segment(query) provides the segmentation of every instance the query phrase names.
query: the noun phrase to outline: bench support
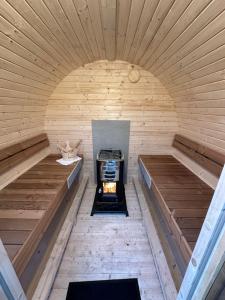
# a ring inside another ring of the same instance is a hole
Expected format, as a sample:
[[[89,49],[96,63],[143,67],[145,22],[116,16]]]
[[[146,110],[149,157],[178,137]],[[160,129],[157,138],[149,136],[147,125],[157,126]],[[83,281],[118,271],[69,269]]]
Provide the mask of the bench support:
[[[25,300],[27,299],[17,276],[12,265],[5,249],[2,243],[1,238],[0,240],[0,299],[11,300]]]
[[[35,300],[47,300],[53,284],[65,250],[68,241],[73,227],[76,223],[76,217],[78,213],[79,209],[88,181],[88,176],[84,176],[68,213],[59,234],[47,263],[41,277],[32,299]]]
[[[205,298],[224,262],[225,258],[225,196],[225,167],[224,167],[211,203],[194,250],[189,264],[177,298],[179,300],[189,299],[192,300],[200,300]]]
[[[133,177],[133,181],[135,189],[137,195],[141,210],[150,245],[152,252],[156,268],[158,273],[161,286],[164,296],[164,298],[168,300],[172,300],[176,298],[177,294],[176,288],[171,275],[160,241],[154,224],[151,212],[149,208],[142,190],[142,188],[137,177]]]

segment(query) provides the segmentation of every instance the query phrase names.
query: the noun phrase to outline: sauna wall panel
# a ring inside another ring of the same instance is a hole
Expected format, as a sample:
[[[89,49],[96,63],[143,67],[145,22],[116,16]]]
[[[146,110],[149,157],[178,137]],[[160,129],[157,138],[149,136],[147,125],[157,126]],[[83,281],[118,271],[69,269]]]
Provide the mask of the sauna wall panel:
[[[74,70],[89,63],[102,59],[114,60],[118,59],[139,65],[144,69],[149,71],[162,82],[177,103],[178,120],[180,133],[204,143],[220,151],[225,152],[224,122],[225,76],[225,2],[220,0],[110,0],[19,0],[1,0],[0,11],[0,148],[24,138],[44,131],[44,119],[48,98],[60,81]],[[136,116],[131,108],[125,117],[135,119],[136,128],[140,128],[140,132],[148,134],[148,129],[152,124],[152,115],[147,110],[144,120],[149,116],[149,125],[141,126],[135,109]],[[162,144],[165,139],[160,140],[156,134],[154,140]],[[89,99],[89,104],[95,106],[95,99]],[[140,93],[139,98],[142,102],[144,96]],[[105,76],[106,80],[114,80],[113,78]],[[119,117],[113,112],[111,118]],[[92,70],[98,75],[99,70]],[[97,75],[95,80],[102,80]],[[81,76],[79,80],[87,80]],[[80,125],[76,123],[79,132]],[[129,107],[131,102],[126,102]]]
[[[35,99],[32,94],[22,92],[12,89],[16,87],[10,88],[10,90],[4,87],[6,86],[5,82],[3,84],[4,88],[0,88],[0,94],[1,92],[0,101],[0,148],[4,148],[6,146],[17,142],[20,140],[25,139],[29,137],[34,136],[44,131],[44,122],[46,103],[47,99],[41,95]]]
[[[83,139],[81,149],[87,159],[92,161],[92,137],[91,120],[131,120],[130,149],[129,167],[135,167],[137,160],[138,153],[169,153],[174,133],[177,132],[177,122],[175,108],[175,103],[161,83],[150,73],[136,66],[134,67],[139,70],[141,75],[140,81],[136,83],[131,83],[128,78],[128,74],[132,68],[130,64],[120,61],[111,62],[107,61],[99,61],[77,69],[64,78],[58,85],[52,94],[49,99],[46,115],[46,131],[50,139],[51,146],[53,151],[57,151],[57,143],[58,141]]]
[[[169,90],[170,94],[176,101],[176,109],[178,116],[179,132],[188,137],[201,142],[221,152],[225,153],[225,131],[224,127],[225,121],[225,82],[224,71],[225,65],[224,61],[225,37],[225,3],[217,0],[212,1],[192,1],[188,8],[180,17],[171,30],[165,37],[145,66],[153,72]],[[193,13],[191,17],[185,19],[188,15],[188,12]],[[196,11],[191,9],[195,5]]]

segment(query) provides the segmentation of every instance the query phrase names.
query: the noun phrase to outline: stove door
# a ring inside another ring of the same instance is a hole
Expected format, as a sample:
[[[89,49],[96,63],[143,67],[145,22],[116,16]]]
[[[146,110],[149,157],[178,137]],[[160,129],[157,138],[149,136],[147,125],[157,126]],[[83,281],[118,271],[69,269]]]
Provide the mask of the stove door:
[[[116,193],[116,182],[103,182],[103,194],[109,194],[107,193],[114,194]]]

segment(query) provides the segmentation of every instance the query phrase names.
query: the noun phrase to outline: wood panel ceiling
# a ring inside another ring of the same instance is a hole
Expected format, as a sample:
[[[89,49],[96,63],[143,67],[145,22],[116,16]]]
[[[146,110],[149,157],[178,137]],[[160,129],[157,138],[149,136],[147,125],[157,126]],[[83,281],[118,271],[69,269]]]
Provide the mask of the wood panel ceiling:
[[[26,100],[34,104],[42,119],[44,112],[43,106],[57,84],[63,77],[76,68],[90,62],[101,59],[113,60],[117,59],[127,61],[133,64],[137,64],[156,75],[168,89],[170,93],[178,102],[178,108],[181,118],[185,119],[188,110],[192,112],[197,107],[201,113],[207,114],[207,109],[212,108],[210,102],[204,103],[204,110],[199,102],[193,106],[189,101],[196,100],[218,101],[213,105],[220,110],[218,115],[224,114],[225,104],[224,98],[225,94],[225,1],[217,0],[18,0],[1,0],[0,7],[0,78],[1,106],[5,103],[15,103],[15,98],[25,105],[23,110],[29,113]],[[219,146],[225,148],[225,142]],[[5,109],[1,107],[0,114]],[[225,138],[220,136],[220,141]],[[184,102],[181,107],[180,101]]]
[[[182,85],[193,86],[203,81],[196,79],[200,76],[221,70],[225,67],[224,47],[225,33],[225,2],[220,0],[66,0],[1,0],[0,9],[0,52],[2,72],[1,79],[6,75],[6,71],[25,76],[30,80],[30,86],[36,82],[36,88],[48,94],[59,80],[75,68],[98,59],[119,59],[128,61],[142,66],[156,75],[173,91],[179,93]],[[206,78],[207,82],[223,79],[224,74],[216,73],[211,79],[211,74]],[[209,64],[211,65],[211,70],[204,68]]]

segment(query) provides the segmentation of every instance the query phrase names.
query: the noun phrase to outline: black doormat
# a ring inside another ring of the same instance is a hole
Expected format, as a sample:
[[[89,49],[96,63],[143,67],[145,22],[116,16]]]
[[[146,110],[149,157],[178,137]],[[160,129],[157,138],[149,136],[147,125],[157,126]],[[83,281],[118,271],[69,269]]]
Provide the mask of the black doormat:
[[[138,283],[137,279],[122,279],[118,280],[109,280],[97,281],[75,282],[70,282],[69,285],[66,300],[141,300]]]

